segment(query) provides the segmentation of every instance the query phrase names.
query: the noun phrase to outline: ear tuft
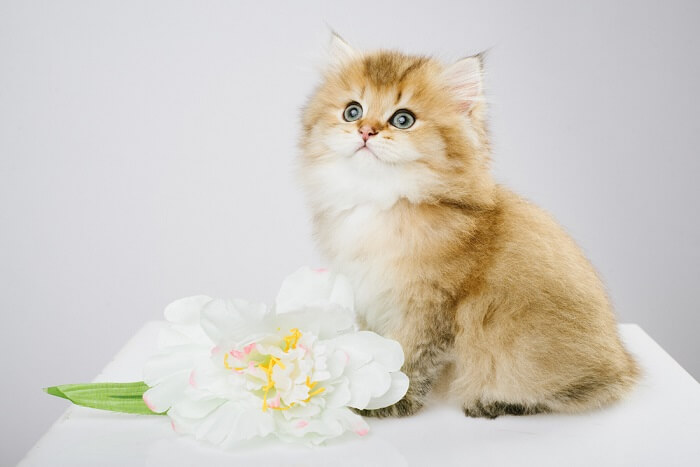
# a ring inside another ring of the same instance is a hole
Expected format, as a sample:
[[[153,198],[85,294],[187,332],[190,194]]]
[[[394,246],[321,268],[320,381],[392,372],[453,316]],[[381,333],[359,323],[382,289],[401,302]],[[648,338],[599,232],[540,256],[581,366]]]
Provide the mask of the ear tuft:
[[[333,31],[329,47],[328,58],[328,64],[332,67],[338,67],[343,65],[352,59],[358,54],[340,35]]]
[[[443,75],[449,89],[452,90],[458,102],[459,108],[465,112],[470,113],[476,102],[482,99],[483,84],[483,54],[479,54],[462,59],[446,67]]]

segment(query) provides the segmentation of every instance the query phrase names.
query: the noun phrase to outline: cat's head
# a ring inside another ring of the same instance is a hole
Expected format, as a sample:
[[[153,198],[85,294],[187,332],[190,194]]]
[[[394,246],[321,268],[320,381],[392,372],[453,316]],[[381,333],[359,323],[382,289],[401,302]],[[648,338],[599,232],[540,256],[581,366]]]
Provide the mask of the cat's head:
[[[329,60],[320,85],[310,99],[303,113],[301,174],[312,205],[317,210],[346,210],[362,204],[372,204],[386,209],[401,199],[413,202],[481,204],[490,202],[492,182],[488,170],[488,144],[483,116],[482,61],[480,56],[469,57],[448,65],[428,57],[412,56],[390,51],[363,53],[352,48],[335,34],[332,40]]]

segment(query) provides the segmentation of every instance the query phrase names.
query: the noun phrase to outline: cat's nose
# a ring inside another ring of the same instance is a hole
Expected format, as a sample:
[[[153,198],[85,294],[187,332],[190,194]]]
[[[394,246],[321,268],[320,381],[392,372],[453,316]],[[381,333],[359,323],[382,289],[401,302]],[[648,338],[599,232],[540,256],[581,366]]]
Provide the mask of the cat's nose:
[[[358,130],[358,132],[362,135],[363,141],[367,141],[370,137],[377,134],[377,130],[373,127],[368,125],[362,125]]]

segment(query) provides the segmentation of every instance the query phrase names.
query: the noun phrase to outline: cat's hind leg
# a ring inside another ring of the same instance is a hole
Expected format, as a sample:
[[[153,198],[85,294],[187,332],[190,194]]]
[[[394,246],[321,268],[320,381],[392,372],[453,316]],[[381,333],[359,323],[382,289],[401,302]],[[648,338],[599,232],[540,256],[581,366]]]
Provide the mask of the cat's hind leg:
[[[546,413],[551,410],[544,404],[534,404],[512,403],[499,401],[483,403],[480,399],[474,402],[463,406],[463,410],[466,416],[476,418],[486,418],[493,419],[503,415],[531,415],[539,413]]]

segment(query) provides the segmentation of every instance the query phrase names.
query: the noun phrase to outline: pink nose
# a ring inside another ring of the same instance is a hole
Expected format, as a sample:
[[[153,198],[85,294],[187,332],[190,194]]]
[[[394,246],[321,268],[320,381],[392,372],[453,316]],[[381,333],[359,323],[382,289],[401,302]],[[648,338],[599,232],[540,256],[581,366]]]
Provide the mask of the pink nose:
[[[377,134],[377,130],[374,128],[368,125],[364,125],[358,129],[358,132],[361,133],[362,137],[365,142],[372,136]]]

